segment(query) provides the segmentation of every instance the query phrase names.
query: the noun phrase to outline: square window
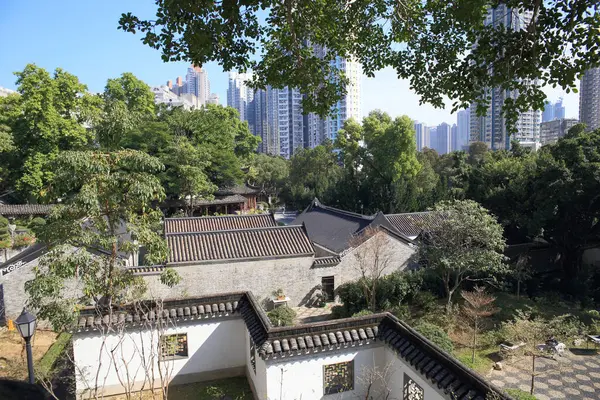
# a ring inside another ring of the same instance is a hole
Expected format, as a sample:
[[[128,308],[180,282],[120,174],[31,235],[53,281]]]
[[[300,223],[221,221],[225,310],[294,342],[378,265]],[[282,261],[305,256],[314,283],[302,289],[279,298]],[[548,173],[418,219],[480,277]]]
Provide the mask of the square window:
[[[160,351],[161,357],[166,358],[184,357],[188,357],[187,333],[183,333],[181,334],[165,335],[161,336],[160,341]]]
[[[424,400],[424,391],[416,382],[411,379],[408,375],[404,374],[404,389],[403,400]]]
[[[339,393],[353,390],[354,382],[354,364],[352,360],[348,362],[345,362],[327,365],[324,365],[324,395]]]

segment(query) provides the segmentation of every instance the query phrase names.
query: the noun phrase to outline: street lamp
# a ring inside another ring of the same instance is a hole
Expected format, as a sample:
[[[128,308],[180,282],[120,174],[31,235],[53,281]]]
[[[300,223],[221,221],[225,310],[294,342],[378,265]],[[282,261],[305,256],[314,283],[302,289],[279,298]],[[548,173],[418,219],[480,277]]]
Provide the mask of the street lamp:
[[[24,308],[22,312],[19,317],[15,320],[18,329],[21,335],[25,340],[26,344],[27,360],[28,365],[29,381],[30,385],[35,383],[33,365],[32,351],[31,344],[31,339],[35,333],[36,323],[36,316],[30,313]]]

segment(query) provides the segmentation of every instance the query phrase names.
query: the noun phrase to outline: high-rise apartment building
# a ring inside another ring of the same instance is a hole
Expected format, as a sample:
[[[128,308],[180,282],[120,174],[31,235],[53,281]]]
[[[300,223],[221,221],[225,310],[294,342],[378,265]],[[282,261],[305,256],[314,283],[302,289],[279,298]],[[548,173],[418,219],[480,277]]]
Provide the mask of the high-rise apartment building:
[[[457,116],[457,132],[455,145],[453,146],[455,151],[459,151],[463,150],[468,146],[470,134],[470,110],[468,107],[467,109],[458,111]]]
[[[431,129],[431,147],[437,151],[440,155],[450,153],[452,150],[452,130],[450,125],[446,123],[440,123],[435,130]]]
[[[248,111],[248,107],[253,98],[253,90],[247,86],[247,82],[250,78],[250,75],[241,73],[230,72],[229,77],[229,83],[227,91],[227,106],[235,108],[237,110],[242,121],[248,121],[253,118]]]
[[[600,128],[600,68],[594,68],[585,72],[580,82],[579,97],[579,120],[586,125],[586,130],[594,130]]]
[[[210,95],[210,86],[208,78],[208,74],[206,70],[198,66],[192,66],[188,68],[186,76],[186,89],[184,93],[189,93],[193,94],[198,98],[198,102],[202,105],[206,104],[207,101]]]
[[[280,147],[280,155],[286,158],[290,157],[299,149],[304,147],[304,119],[302,107],[302,95],[298,89],[286,87],[276,91],[278,100],[277,109],[277,123],[279,135]]]
[[[360,63],[350,58],[345,58],[337,57],[331,63],[335,68],[343,72],[348,81],[346,88],[346,95],[334,105],[332,115],[326,118],[324,137],[334,142],[340,129],[342,129],[344,122],[348,119],[353,118],[359,123],[361,119],[361,87],[362,67]]]
[[[551,121],[558,119],[565,119],[565,108],[563,105],[563,99],[561,98],[555,103],[548,101],[546,101],[542,115],[542,122],[546,122]]]
[[[506,90],[499,88],[487,88],[484,96],[489,100],[487,111],[483,116],[477,116],[477,104],[472,104],[470,108],[470,142],[482,141],[492,150],[509,149],[511,140],[516,140],[526,145],[535,147],[535,143],[539,143],[539,134],[540,112],[533,110],[527,111],[520,114],[516,125],[516,132],[509,136],[504,117],[502,115],[502,108],[506,99],[518,97],[518,92]],[[502,26],[515,30],[523,30],[532,18],[532,11],[521,12],[501,3],[498,7],[489,9],[485,20],[485,25]],[[538,82],[531,82],[534,86]]]
[[[579,123],[578,119],[566,119],[557,119],[550,121],[542,122],[540,125],[540,136],[541,144],[544,145],[554,143],[568,132],[570,128]]]
[[[430,141],[430,129],[422,123],[416,122],[414,124],[417,151],[422,151],[424,147],[431,148]]]

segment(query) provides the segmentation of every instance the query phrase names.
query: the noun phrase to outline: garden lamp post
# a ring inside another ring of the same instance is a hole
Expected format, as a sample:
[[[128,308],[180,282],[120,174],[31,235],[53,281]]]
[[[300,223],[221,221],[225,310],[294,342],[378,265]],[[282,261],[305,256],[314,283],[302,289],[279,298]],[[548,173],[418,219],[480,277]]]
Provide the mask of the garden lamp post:
[[[36,316],[30,313],[24,308],[22,312],[19,317],[15,320],[18,329],[21,335],[25,340],[26,344],[27,362],[28,366],[29,382],[31,384],[35,384],[31,343],[31,339],[35,333],[36,323]]]

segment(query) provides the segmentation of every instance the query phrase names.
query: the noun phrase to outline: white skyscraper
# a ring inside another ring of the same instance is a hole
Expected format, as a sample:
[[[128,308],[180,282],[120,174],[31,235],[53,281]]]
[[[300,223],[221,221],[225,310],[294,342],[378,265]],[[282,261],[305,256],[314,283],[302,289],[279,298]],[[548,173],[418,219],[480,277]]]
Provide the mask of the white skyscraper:
[[[198,66],[192,66],[188,68],[186,76],[186,83],[184,93],[192,94],[196,96],[198,100],[198,104],[202,106],[206,104],[209,98],[210,94],[210,84],[208,79],[208,75],[207,71],[202,68]]]
[[[290,157],[299,149],[304,147],[304,120],[301,102],[302,96],[299,90],[287,87],[276,91],[278,96],[277,113],[277,124],[279,133],[280,149],[280,155],[286,158]]]
[[[337,136],[338,131],[343,127],[344,122],[348,119],[352,118],[359,122],[361,121],[361,87],[362,67],[360,63],[348,58],[336,57],[335,61],[332,61],[332,65],[339,70],[343,72],[349,81],[346,87],[347,94],[338,102],[334,106],[334,112],[330,117],[326,118],[325,125],[325,137],[333,141]]]
[[[457,116],[457,131],[456,142],[453,147],[457,151],[463,150],[463,147],[468,146],[470,134],[470,109],[468,108],[465,110],[458,111]]]
[[[416,145],[417,151],[422,151],[424,147],[431,148],[430,141],[430,135],[429,128],[424,125],[423,123],[415,122],[414,125],[416,141]]]
[[[477,116],[477,104],[472,104],[470,108],[470,142],[480,141],[486,143],[489,148],[494,150],[509,149],[511,140],[516,140],[527,146],[537,147],[539,143],[539,125],[541,118],[541,112],[532,110],[520,114],[516,126],[516,132],[509,137],[505,121],[502,115],[502,108],[506,99],[518,97],[518,92],[505,90],[501,88],[488,88],[485,95],[489,100],[488,110],[484,116]],[[503,4],[493,9],[489,9],[485,21],[485,25],[504,26],[516,30],[523,30],[532,18],[532,12],[520,12]],[[535,86],[538,82],[532,82]]]
[[[253,97],[253,91],[248,87],[246,82],[250,79],[250,75],[241,73],[229,72],[229,84],[227,92],[227,106],[235,108],[238,112],[242,121],[249,121],[248,107]]]

